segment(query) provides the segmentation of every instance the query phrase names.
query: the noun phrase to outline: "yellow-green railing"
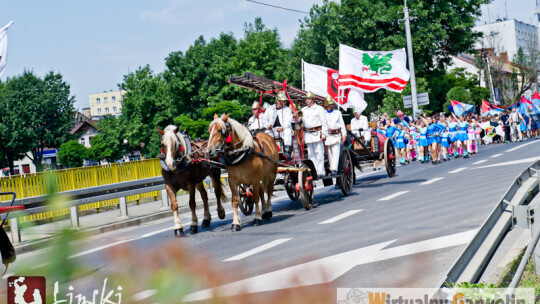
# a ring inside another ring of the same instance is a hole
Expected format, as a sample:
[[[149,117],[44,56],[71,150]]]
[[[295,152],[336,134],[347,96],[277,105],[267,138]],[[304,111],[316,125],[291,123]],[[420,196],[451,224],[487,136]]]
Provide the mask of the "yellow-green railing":
[[[48,194],[52,187],[57,192],[73,190],[140,179],[155,177],[161,175],[161,167],[158,159],[145,160],[97,166],[76,168],[29,174],[11,176],[0,178],[0,192],[15,192],[18,198],[24,198]],[[19,223],[23,223],[31,221],[42,220],[69,214],[69,208],[40,213],[19,218]],[[84,211],[118,204],[118,199],[103,201],[78,206],[79,211]],[[138,195],[128,196],[126,200],[129,202],[151,197],[156,197],[161,194],[155,191]],[[6,201],[9,197],[0,197],[0,201]]]

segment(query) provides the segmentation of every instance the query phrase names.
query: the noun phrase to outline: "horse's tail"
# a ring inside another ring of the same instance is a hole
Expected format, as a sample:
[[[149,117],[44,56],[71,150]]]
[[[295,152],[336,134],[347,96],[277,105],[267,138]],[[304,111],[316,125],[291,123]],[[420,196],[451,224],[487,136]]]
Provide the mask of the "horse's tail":
[[[219,198],[222,203],[228,201],[228,200],[225,194],[224,185],[223,181],[221,179],[221,170],[215,168],[211,170],[210,178],[211,177],[213,185],[214,185],[216,193],[216,195],[219,195]]]

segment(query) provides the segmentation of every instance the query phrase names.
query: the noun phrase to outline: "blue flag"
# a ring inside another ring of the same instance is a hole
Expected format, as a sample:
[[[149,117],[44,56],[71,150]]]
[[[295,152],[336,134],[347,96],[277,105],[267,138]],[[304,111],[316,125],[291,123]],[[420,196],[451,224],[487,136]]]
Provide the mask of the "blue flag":
[[[474,111],[474,105],[462,103],[457,101],[451,100],[452,108],[453,106],[453,111],[458,117],[462,115],[466,115]]]

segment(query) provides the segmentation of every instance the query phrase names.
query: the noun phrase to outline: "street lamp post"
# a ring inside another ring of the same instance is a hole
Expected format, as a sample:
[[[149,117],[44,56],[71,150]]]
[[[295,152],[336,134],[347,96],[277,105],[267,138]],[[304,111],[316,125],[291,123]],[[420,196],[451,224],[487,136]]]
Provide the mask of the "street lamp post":
[[[126,159],[127,155],[127,148],[128,140],[126,139],[124,139],[123,142],[125,146],[125,151],[124,160]]]

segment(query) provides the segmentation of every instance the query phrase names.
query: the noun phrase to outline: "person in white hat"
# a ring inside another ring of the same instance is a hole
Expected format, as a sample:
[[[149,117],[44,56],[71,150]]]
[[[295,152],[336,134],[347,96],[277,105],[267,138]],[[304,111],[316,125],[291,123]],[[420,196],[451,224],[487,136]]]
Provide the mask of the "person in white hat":
[[[283,139],[284,149],[284,154],[289,158],[291,157],[292,147],[292,124],[293,116],[291,111],[287,104],[288,100],[284,93],[281,90],[277,95],[275,104],[268,107],[263,115],[263,119],[266,123],[267,133],[274,137],[276,139],[280,138]]]
[[[325,100],[324,104],[326,111],[326,119],[328,127],[328,136],[326,137],[325,146],[327,147],[329,163],[329,167],[330,171],[329,175],[336,175],[338,169],[340,154],[341,143],[345,141],[346,137],[346,130],[342,115],[340,111],[335,109],[335,102],[329,95]]]
[[[251,109],[252,111],[252,115],[249,119],[247,123],[247,125],[248,129],[252,131],[262,129],[266,127],[266,123],[263,121],[262,116],[262,108],[259,108],[259,102],[255,101],[252,105]]]
[[[306,94],[306,106],[302,108],[304,131],[304,141],[308,149],[308,156],[314,165],[318,176],[324,176],[326,172],[324,166],[324,141],[328,135],[328,130],[324,108],[316,104],[315,103],[315,97],[313,93],[308,91]]]
[[[350,124],[351,128],[351,132],[358,137],[363,137],[365,141],[365,144],[368,145],[371,139],[371,130],[370,130],[367,117],[363,115],[361,115],[361,111],[354,110],[354,118],[352,119]]]

